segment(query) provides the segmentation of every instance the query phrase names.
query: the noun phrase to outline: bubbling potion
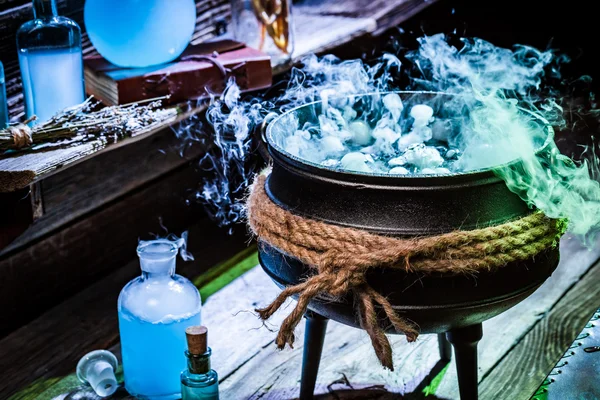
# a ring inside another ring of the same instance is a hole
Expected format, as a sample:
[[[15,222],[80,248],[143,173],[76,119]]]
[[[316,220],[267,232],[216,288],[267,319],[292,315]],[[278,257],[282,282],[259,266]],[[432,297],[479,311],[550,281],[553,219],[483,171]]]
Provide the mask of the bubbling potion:
[[[128,392],[137,397],[153,399],[181,398],[180,373],[186,368],[187,362],[184,354],[187,347],[185,331],[187,327],[200,325],[201,300],[198,290],[189,280],[175,273],[176,257],[185,240],[158,239],[150,241],[141,241],[137,249],[142,272],[141,276],[131,281],[122,289],[118,301],[118,311],[125,385]]]

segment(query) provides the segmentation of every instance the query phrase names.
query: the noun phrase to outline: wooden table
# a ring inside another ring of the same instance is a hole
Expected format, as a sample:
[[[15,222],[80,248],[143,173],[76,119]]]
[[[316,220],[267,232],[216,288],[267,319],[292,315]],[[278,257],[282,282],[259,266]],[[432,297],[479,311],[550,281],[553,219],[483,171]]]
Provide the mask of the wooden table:
[[[550,279],[528,299],[501,315],[484,323],[484,337],[479,346],[480,370],[479,370],[481,400],[528,399],[579,332],[600,304],[600,263],[600,240],[589,250],[581,246],[577,239],[567,236],[561,242],[561,263]],[[133,262],[0,341],[0,370],[4,371],[0,384],[0,398],[21,399],[50,399],[77,390],[78,383],[72,373],[78,359],[88,351],[100,348],[112,349],[119,356],[116,304],[117,291],[138,267]],[[254,307],[267,304],[279,291],[259,266],[244,273],[205,301],[201,317],[210,330],[210,345],[213,350],[213,366],[220,375],[220,387],[223,399],[292,399],[298,396],[302,348],[303,327],[297,330],[297,346],[292,350],[277,351],[274,344],[275,330],[290,307],[286,307],[264,326],[253,312]],[[454,365],[440,365],[436,335],[423,335],[415,344],[408,344],[402,335],[392,336],[396,372],[384,371],[378,364],[365,331],[330,322],[328,328],[317,386],[318,399],[381,399],[422,398],[425,392],[436,394],[433,398],[456,399],[458,395]],[[257,262],[252,250],[240,257],[243,271]],[[189,276],[198,266],[188,265],[181,271]],[[127,397],[121,390],[119,398]],[[204,246],[214,246],[215,241]]]

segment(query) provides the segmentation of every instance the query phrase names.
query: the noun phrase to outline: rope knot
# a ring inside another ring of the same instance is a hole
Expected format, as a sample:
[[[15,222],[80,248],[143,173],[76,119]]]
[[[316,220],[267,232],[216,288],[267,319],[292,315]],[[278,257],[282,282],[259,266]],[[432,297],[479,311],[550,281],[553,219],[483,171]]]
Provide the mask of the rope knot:
[[[384,367],[393,370],[391,346],[382,327],[385,320],[391,323],[396,332],[405,334],[409,342],[415,341],[420,331],[417,325],[406,318],[400,317],[387,298],[376,291],[367,282],[366,273],[373,268],[390,268],[425,274],[443,274],[447,275],[472,274],[481,271],[492,271],[512,262],[530,259],[546,249],[556,245],[559,237],[565,232],[565,221],[549,219],[540,212],[535,212],[520,219],[495,226],[469,231],[457,231],[436,236],[408,239],[383,236],[351,228],[342,227],[298,216],[278,206],[269,199],[264,188],[266,175],[258,175],[253,184],[247,204],[247,213],[250,227],[258,239],[311,267],[315,273],[299,284],[285,288],[269,306],[256,310],[262,320],[269,319],[289,297],[297,297],[297,304],[281,325],[276,341],[278,348],[283,348],[286,344],[293,348],[295,328],[308,308],[310,301],[321,294],[338,298],[353,293],[361,326],[369,335],[376,354]]]

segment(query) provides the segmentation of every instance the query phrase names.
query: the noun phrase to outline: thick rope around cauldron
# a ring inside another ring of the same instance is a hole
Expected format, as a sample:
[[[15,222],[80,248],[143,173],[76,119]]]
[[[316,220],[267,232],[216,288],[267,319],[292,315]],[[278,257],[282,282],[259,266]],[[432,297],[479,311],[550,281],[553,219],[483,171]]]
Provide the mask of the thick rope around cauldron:
[[[468,231],[458,231],[431,237],[403,239],[378,235],[361,230],[342,227],[298,216],[279,207],[269,199],[264,188],[266,175],[259,175],[252,186],[247,205],[249,225],[259,240],[267,243],[315,269],[317,273],[298,285],[287,287],[268,307],[256,311],[264,321],[278,310],[289,297],[298,295],[297,305],[283,322],[276,340],[277,347],[281,349],[288,343],[293,348],[294,330],[305,312],[311,299],[320,294],[339,297],[352,292],[359,311],[360,323],[370,336],[376,354],[383,366],[393,370],[391,345],[378,323],[376,306],[379,306],[397,331],[405,334],[410,343],[419,335],[418,327],[412,322],[397,315],[388,300],[369,286],[365,277],[367,270],[377,267],[393,268],[428,274],[439,273],[451,275],[475,273],[479,271],[490,271],[515,261],[528,260],[551,246],[555,246],[566,227],[565,221],[547,218],[539,211],[520,219],[497,226]]]

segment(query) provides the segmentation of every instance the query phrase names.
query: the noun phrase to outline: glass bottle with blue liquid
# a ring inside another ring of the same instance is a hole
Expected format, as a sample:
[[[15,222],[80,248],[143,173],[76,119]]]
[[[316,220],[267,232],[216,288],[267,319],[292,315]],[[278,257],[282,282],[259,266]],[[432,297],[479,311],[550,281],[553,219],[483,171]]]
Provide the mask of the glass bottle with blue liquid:
[[[198,290],[188,279],[175,274],[176,257],[184,240],[157,239],[150,241],[141,241],[137,249],[142,272],[141,276],[131,281],[122,289],[118,301],[118,311],[125,387],[129,393],[137,397],[152,399],[173,399],[181,397],[180,374],[186,367],[187,361],[184,353],[186,349],[186,328],[200,325],[201,300]]]
[[[85,98],[81,41],[81,33],[79,27],[73,20],[57,15],[56,0],[33,0],[34,20],[27,22],[21,26],[17,32],[17,47],[25,100],[27,118],[35,114],[39,121],[45,121],[63,109],[83,102]]]

